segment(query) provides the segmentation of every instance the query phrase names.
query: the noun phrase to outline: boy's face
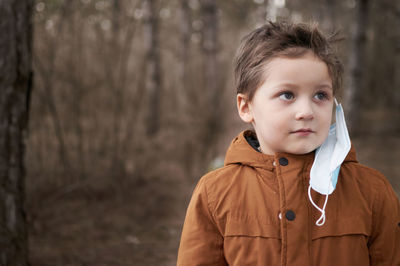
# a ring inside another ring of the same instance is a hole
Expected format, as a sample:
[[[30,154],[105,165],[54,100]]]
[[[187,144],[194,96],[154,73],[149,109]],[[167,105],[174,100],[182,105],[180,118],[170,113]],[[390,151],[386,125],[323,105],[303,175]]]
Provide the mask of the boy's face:
[[[315,56],[311,51],[298,58],[290,58],[278,57],[271,60],[267,65],[265,71],[265,82],[257,89],[251,102],[248,102],[246,96],[238,93],[237,100],[239,114],[244,121],[253,124],[263,153],[272,155],[276,152],[285,152],[295,154],[303,154],[311,152],[321,145],[328,135],[329,129],[331,123],[334,98],[331,79],[329,75],[327,65]]]

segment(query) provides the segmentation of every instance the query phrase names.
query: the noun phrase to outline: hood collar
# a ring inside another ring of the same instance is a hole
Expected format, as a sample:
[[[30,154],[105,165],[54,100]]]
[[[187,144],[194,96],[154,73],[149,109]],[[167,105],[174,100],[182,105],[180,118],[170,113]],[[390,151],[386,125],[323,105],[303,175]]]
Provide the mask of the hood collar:
[[[224,165],[235,164],[239,164],[246,165],[257,168],[263,168],[268,170],[272,170],[274,168],[273,163],[277,158],[285,157],[290,160],[305,163],[303,162],[308,162],[312,163],[314,159],[315,153],[314,151],[310,153],[306,154],[298,155],[287,153],[279,152],[274,155],[270,155],[264,154],[258,151],[257,147],[259,146],[257,138],[255,132],[251,130],[245,130],[238,135],[235,139],[233,139],[227,151],[225,159]],[[353,144],[344,162],[357,162],[356,154]]]

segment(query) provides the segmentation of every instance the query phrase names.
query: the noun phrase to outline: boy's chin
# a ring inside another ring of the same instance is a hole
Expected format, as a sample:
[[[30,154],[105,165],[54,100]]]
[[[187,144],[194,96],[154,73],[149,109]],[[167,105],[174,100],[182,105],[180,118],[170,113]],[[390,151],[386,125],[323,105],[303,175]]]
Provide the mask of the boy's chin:
[[[311,146],[309,147],[299,147],[291,149],[288,149],[287,153],[295,154],[296,155],[300,155],[307,154],[314,151],[317,147]]]

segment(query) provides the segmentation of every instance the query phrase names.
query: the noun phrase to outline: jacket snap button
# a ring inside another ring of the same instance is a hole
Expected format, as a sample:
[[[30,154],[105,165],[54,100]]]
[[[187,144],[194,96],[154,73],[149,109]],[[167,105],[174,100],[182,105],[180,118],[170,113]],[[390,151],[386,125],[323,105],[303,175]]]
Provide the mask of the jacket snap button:
[[[289,162],[287,158],[283,157],[279,159],[279,161],[280,165],[285,166],[287,166]]]
[[[287,219],[287,220],[292,221],[295,219],[295,214],[292,210],[288,210],[285,215]]]

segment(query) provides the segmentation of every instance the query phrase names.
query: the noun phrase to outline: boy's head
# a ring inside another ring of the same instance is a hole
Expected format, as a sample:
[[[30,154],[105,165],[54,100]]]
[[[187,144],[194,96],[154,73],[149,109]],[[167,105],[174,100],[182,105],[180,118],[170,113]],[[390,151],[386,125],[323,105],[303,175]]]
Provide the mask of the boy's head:
[[[269,23],[255,30],[245,37],[238,51],[235,64],[235,77],[237,92],[237,101],[239,114],[245,122],[252,123],[257,135],[263,153],[272,154],[276,152],[286,152],[296,154],[302,154],[310,152],[322,144],[327,137],[331,120],[334,95],[340,87],[343,69],[341,64],[331,47],[331,43],[335,40],[326,37],[314,26],[303,24],[275,23]]]
[[[248,99],[251,101],[257,88],[265,81],[265,66],[274,58],[279,57],[296,58],[300,57],[307,52],[311,51],[322,61],[327,65],[330,76],[332,80],[332,86],[335,94],[341,86],[343,71],[343,66],[333,49],[331,45],[338,40],[335,33],[328,37],[324,36],[321,32],[315,25],[303,24],[294,24],[283,22],[269,22],[246,35],[243,39],[236,55],[235,62],[235,84],[237,92],[247,95]]]

